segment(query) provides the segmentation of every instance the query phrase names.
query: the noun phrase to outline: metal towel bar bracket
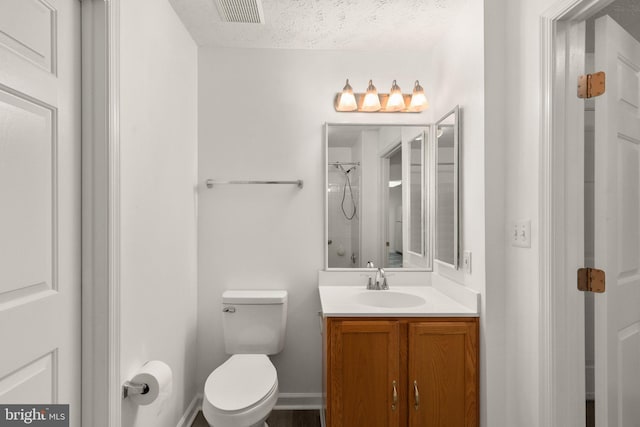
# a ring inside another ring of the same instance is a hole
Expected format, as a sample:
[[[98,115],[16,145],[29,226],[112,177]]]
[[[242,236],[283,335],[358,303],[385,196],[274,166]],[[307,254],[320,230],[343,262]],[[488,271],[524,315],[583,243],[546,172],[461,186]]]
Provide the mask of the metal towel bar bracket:
[[[215,181],[212,179],[207,179],[206,184],[207,188],[212,188],[216,185],[239,184],[292,184],[297,185],[301,190],[303,187],[303,180],[279,181],[245,180],[247,181]]]

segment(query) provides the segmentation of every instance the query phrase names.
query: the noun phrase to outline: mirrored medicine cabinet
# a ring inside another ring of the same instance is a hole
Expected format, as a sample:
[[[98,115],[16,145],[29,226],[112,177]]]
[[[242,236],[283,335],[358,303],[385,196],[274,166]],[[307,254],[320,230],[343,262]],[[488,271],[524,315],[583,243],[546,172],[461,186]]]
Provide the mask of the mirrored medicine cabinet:
[[[457,200],[458,166],[457,161],[459,140],[457,123],[458,111],[458,106],[434,125],[329,123],[325,124],[325,182],[326,186],[325,213],[325,269],[330,270],[366,269],[369,260],[377,267],[389,269],[432,271],[434,259],[457,268],[458,207]]]

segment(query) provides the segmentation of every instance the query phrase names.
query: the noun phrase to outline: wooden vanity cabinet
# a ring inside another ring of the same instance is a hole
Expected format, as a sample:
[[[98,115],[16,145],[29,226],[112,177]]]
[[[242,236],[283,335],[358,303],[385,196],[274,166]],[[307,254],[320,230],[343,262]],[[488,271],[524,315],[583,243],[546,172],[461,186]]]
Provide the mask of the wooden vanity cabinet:
[[[324,332],[324,384],[326,396],[326,427],[475,427],[479,426],[478,403],[478,318],[326,318]]]
[[[330,374],[328,380],[328,406],[330,406],[330,420],[326,425],[334,427],[354,427],[358,426],[379,427],[399,427],[398,406],[396,401],[396,410],[390,410],[394,404],[394,393],[393,389],[395,381],[395,396],[398,396],[400,371],[399,352],[399,325],[398,321],[378,320],[365,321],[355,320],[331,321],[329,330]]]
[[[478,427],[478,324],[477,319],[461,321],[425,321],[408,323],[408,370],[409,389],[408,427]]]

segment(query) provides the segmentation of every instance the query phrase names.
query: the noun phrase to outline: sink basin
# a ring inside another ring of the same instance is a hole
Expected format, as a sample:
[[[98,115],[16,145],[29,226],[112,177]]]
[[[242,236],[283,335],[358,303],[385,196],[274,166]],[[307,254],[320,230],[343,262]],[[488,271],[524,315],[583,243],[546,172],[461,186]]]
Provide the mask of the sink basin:
[[[356,301],[361,304],[375,307],[396,308],[414,307],[425,304],[426,300],[419,296],[407,293],[390,291],[382,290],[384,291],[370,291],[361,293],[356,296]]]
[[[395,281],[390,290],[367,290],[364,284],[354,285],[341,284],[335,285],[322,285],[318,287],[323,317],[441,317],[478,317],[477,304],[472,308],[467,307],[431,286],[415,284],[409,285],[395,284]],[[334,273],[320,272],[328,275],[320,274],[321,279],[339,281],[333,277]],[[471,303],[472,298],[476,298],[475,304],[479,295],[471,292],[469,296],[462,295]],[[353,281],[359,280],[363,281],[358,274],[354,273]],[[341,281],[346,279],[338,277]]]

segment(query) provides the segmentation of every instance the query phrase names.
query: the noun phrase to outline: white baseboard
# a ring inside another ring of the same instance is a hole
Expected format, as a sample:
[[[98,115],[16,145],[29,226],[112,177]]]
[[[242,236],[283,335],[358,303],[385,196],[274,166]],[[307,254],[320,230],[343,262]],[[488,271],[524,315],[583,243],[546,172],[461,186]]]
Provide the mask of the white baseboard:
[[[190,427],[193,423],[198,413],[201,409],[203,396],[202,394],[197,394],[193,399],[182,417],[178,422],[177,427]]]
[[[274,409],[285,410],[291,410],[320,409],[322,408],[322,393],[280,393]]]
[[[321,426],[325,427],[324,414],[322,410],[322,393],[280,393],[274,409],[279,410],[320,410]],[[194,398],[178,423],[176,427],[190,427],[202,407],[203,395],[198,393]]]

